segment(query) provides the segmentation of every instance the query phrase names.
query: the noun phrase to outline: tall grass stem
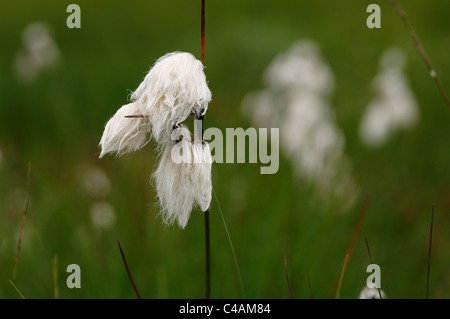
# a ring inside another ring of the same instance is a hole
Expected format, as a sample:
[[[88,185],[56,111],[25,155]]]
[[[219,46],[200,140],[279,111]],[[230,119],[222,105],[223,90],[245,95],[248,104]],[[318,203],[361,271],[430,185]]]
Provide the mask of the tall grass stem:
[[[123,250],[119,240],[117,240],[117,241],[122,258],[125,267],[131,283],[138,299],[141,299],[141,297],[136,285],[134,281],[128,266]]]
[[[432,211],[430,227],[429,246],[428,260],[427,275],[426,297],[427,300],[429,296],[429,280],[430,276],[431,258],[432,240],[433,229],[434,219],[434,205],[433,203]]]
[[[22,219],[19,235],[16,253],[14,266],[13,271],[13,279],[14,281],[17,273],[18,262],[20,253],[20,252],[23,235],[24,227],[28,210],[29,206],[30,181],[31,166],[31,162],[28,163],[27,184],[27,188],[26,203]]]

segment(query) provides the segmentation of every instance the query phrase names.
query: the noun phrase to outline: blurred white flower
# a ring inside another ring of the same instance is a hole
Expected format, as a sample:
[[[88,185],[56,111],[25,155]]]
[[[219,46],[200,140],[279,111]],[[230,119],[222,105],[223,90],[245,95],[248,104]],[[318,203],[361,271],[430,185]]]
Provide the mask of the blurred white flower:
[[[191,135],[188,129],[181,124],[179,127],[175,127],[172,132],[173,139],[165,145],[164,150],[157,169],[153,174],[164,221],[170,223],[177,221],[180,228],[185,228],[194,205],[196,204],[204,211],[208,210],[211,200],[212,187],[211,180],[211,168],[212,160],[209,145],[205,142],[191,140]]]
[[[358,188],[351,174],[350,163],[344,152],[345,142],[344,135],[334,122],[332,110],[329,104],[329,96],[332,91],[334,84],[333,74],[321,56],[317,47],[312,41],[300,41],[291,46],[288,50],[277,55],[265,70],[264,78],[267,88],[258,92],[253,92],[244,97],[243,108],[250,116],[254,125],[261,127],[280,127],[280,146],[285,155],[292,160],[296,172],[299,177],[317,185],[325,194],[336,193],[347,205],[351,205],[357,196]]]
[[[144,146],[147,141],[147,133],[151,132],[152,137],[160,144],[170,140],[171,129],[175,125],[183,122],[189,115],[194,114],[198,119],[204,115],[212,98],[212,94],[208,87],[203,69],[203,64],[190,53],[182,52],[175,52],[164,55],[156,62],[137,89],[131,96],[132,103],[124,106],[113,116],[107,124],[100,143],[102,149],[100,157],[109,152],[115,152],[119,155],[136,150]],[[138,118],[124,118],[128,115],[141,116]]]
[[[334,81],[332,73],[330,69],[324,62],[315,43],[309,40],[305,40],[294,43],[287,51],[279,53],[270,64],[267,68],[264,75],[264,79],[267,86],[274,89],[299,88],[319,94],[326,94],[330,93],[334,85]]]
[[[362,290],[360,294],[359,299],[380,299],[380,293],[381,293],[382,300],[383,299],[387,299],[387,295],[385,293],[381,288],[379,293],[378,288],[370,288],[366,286],[362,289]]]
[[[403,71],[406,58],[402,51],[395,49],[389,49],[383,55],[380,61],[380,72],[374,79],[373,85],[376,92],[376,96],[369,104],[361,121],[359,131],[361,140],[366,144],[372,146],[376,146],[382,144],[393,134],[399,130],[413,126],[419,120],[419,112],[417,103],[410,89]]]
[[[22,46],[16,54],[14,64],[14,68],[15,74],[20,81],[25,82],[32,82],[36,80],[42,71],[47,69],[57,64],[60,60],[61,55],[57,45],[51,36],[49,28],[43,22],[35,22],[27,25],[22,34]]]
[[[89,195],[96,198],[100,198],[104,197],[109,194],[111,187],[109,179],[102,169],[98,167],[92,166],[84,171],[83,178],[83,184],[86,191]]]
[[[113,227],[116,221],[116,217],[115,215],[114,208],[108,202],[104,201],[97,201],[99,202],[94,202],[92,206],[90,211],[91,219],[94,225],[99,228],[107,230]]]

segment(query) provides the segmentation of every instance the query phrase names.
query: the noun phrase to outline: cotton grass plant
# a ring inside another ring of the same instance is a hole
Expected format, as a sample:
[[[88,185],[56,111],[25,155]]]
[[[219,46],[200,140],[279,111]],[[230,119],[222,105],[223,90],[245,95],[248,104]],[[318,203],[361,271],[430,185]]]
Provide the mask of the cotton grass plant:
[[[182,124],[191,114],[202,123],[212,96],[207,84],[204,72],[205,18],[205,0],[201,0],[201,45],[202,61],[197,60],[192,54],[184,52],[169,53],[158,59],[139,86],[131,95],[131,103],[121,107],[106,125],[100,143],[101,151],[100,158],[109,153],[115,153],[119,156],[139,149],[146,145],[152,137],[156,141],[160,159],[157,169],[152,175],[154,180],[164,222],[169,224],[177,222],[183,230],[186,226],[193,208],[196,204],[204,212],[205,224],[205,266],[206,298],[210,298],[210,256],[209,211],[212,190],[211,175],[212,158],[208,143],[202,140],[203,132],[201,128],[199,140],[192,140],[189,130]]]
[[[199,140],[192,140],[190,131],[183,123],[190,115],[194,115],[196,119],[202,121],[212,97],[203,70],[203,63],[195,58],[192,54],[184,52],[169,53],[158,59],[131,97],[131,103],[122,106],[107,123],[100,141],[101,152],[100,158],[109,153],[115,153],[119,156],[127,153],[136,151],[144,146],[153,138],[157,144],[157,152],[161,155],[157,169],[152,175],[154,180],[164,222],[171,224],[176,222],[183,230],[186,226],[193,208],[198,205],[205,214],[206,295],[209,299],[210,289],[209,242],[209,209],[212,191],[211,174],[212,157],[208,143],[201,140],[202,132]]]
[[[187,127],[181,124],[190,115],[200,118],[204,116],[212,95],[207,85],[202,62],[198,61],[192,54],[183,52],[174,52],[165,55],[158,60],[131,97],[133,102],[121,107],[107,123],[100,142],[101,150],[100,158],[109,153],[114,152],[119,156],[139,149],[147,144],[151,137],[157,142],[158,148],[162,155],[157,169],[153,175],[156,183],[156,189],[165,222],[171,223],[177,221],[180,228],[185,228],[195,201],[204,212],[208,209],[211,199],[211,155],[209,147],[206,142],[192,140],[191,135]]]
[[[202,210],[209,205],[211,192],[209,191],[208,178],[211,174],[209,165],[206,169],[194,165],[195,160],[191,163],[183,160],[183,156],[190,158],[196,158],[196,154],[200,154],[199,158],[210,156],[209,145],[201,142],[192,140],[191,133],[179,120],[173,121],[177,124],[170,127],[172,121],[168,120],[168,125],[161,126],[161,140],[157,144],[160,149],[161,159],[157,168],[153,175],[155,181],[161,180],[162,186],[155,186],[157,191],[164,218],[168,223],[177,223],[184,228],[188,221],[192,208],[198,204]],[[145,108],[148,104],[142,102],[145,89],[143,88],[142,95],[120,109],[115,116],[117,121],[110,120],[107,125],[111,124],[107,133],[106,128],[102,140],[102,156],[108,153],[116,153],[120,155],[138,150],[149,142],[150,137],[156,139],[153,131],[152,116],[151,112],[146,113]],[[204,192],[205,198],[195,188],[188,192],[183,192],[193,184]],[[201,182],[196,183],[193,178],[197,178],[207,186],[202,186]],[[180,185],[181,193],[173,185]],[[202,110],[197,105],[196,110]],[[165,139],[169,134],[171,139]],[[199,171],[206,176],[201,176]],[[121,109],[121,115],[117,115]],[[201,116],[203,112],[197,112]],[[171,114],[166,118],[170,119]],[[180,118],[184,118],[184,113]]]

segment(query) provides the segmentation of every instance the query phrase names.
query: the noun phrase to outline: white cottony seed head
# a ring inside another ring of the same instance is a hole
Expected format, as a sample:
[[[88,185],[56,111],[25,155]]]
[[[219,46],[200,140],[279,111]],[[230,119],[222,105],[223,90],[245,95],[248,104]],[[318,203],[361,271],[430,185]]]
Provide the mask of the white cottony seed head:
[[[190,53],[174,52],[161,57],[150,70],[145,78],[131,97],[132,102],[121,107],[106,125],[100,143],[101,149],[100,158],[110,152],[114,152],[118,155],[138,150],[149,142],[149,133],[155,139],[162,154],[157,170],[153,174],[161,209],[165,222],[170,223],[176,221],[182,229],[186,226],[194,205],[198,205],[204,212],[208,209],[211,201],[212,186],[211,181],[211,171],[212,159],[209,145],[205,141],[192,141],[190,132],[182,123],[192,113],[197,119],[204,116],[212,96],[211,92],[208,87],[203,69],[203,64]]]
[[[197,60],[192,54],[183,52],[169,53],[158,59],[145,78],[131,97],[132,103],[122,106],[106,125],[100,144],[102,149],[100,157],[110,152],[115,152],[119,155],[137,150],[145,145],[148,141],[147,133],[151,133],[156,142],[162,144],[170,140],[170,136],[173,126],[183,122],[189,115],[194,114],[197,118],[205,114],[212,96],[207,84],[201,61]],[[126,118],[126,116],[134,116],[140,116],[140,118]]]
[[[185,228],[191,213],[193,207],[196,203],[204,212],[208,209],[211,201],[212,184],[211,183],[211,167],[212,161],[210,149],[208,144],[204,142],[191,140],[191,136],[189,130],[184,126],[179,126],[172,131],[174,140],[168,142],[164,149],[159,165],[153,176],[156,186],[157,193],[161,207],[161,212],[166,223],[171,223],[177,221],[181,228]]]
[[[190,114],[194,114],[198,117],[204,115],[211,100],[212,96],[211,92],[208,87],[203,69],[203,64],[190,53],[182,52],[174,52],[165,55],[159,59],[151,69],[143,81],[132,95],[131,99],[142,105],[144,115],[149,116],[152,127],[152,134],[156,141],[160,143],[170,139],[171,129],[173,125],[183,122]]]

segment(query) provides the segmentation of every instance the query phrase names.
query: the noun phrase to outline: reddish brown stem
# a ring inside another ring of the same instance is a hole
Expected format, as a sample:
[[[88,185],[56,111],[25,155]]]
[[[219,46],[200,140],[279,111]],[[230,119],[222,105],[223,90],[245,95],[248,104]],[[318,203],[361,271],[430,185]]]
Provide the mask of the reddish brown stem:
[[[414,30],[408,20],[407,16],[405,12],[396,0],[390,0],[391,4],[397,12],[401,19],[410,36],[417,51],[424,61],[431,77],[434,81],[447,106],[450,108],[450,101],[444,90],[442,85],[437,76],[436,72],[432,66],[430,60],[426,54],[424,49],[414,31]]]
[[[306,269],[307,276],[309,288],[310,296],[311,299],[314,299],[313,295],[312,290],[310,279],[308,269]]]
[[[123,117],[128,118],[144,118],[148,116],[140,115],[128,115]]]
[[[433,229],[434,217],[434,204],[432,208],[431,223],[430,228],[429,247],[428,261],[427,276],[427,280],[426,297],[428,300],[429,292],[429,280],[430,270],[431,258],[432,240]]]
[[[284,259],[285,273],[287,284],[290,299],[292,299],[292,292],[289,279],[288,274],[287,263],[286,259],[286,255],[284,252]]]
[[[13,279],[14,281],[17,271],[18,261],[19,257],[22,240],[24,228],[25,223],[29,205],[29,196],[30,180],[31,164],[29,161],[28,165],[27,184],[27,191],[26,204],[22,219],[22,221],[19,235],[17,248],[16,252],[15,261],[13,272]]]
[[[205,0],[202,0],[201,3],[201,59],[204,66],[205,64]]]

